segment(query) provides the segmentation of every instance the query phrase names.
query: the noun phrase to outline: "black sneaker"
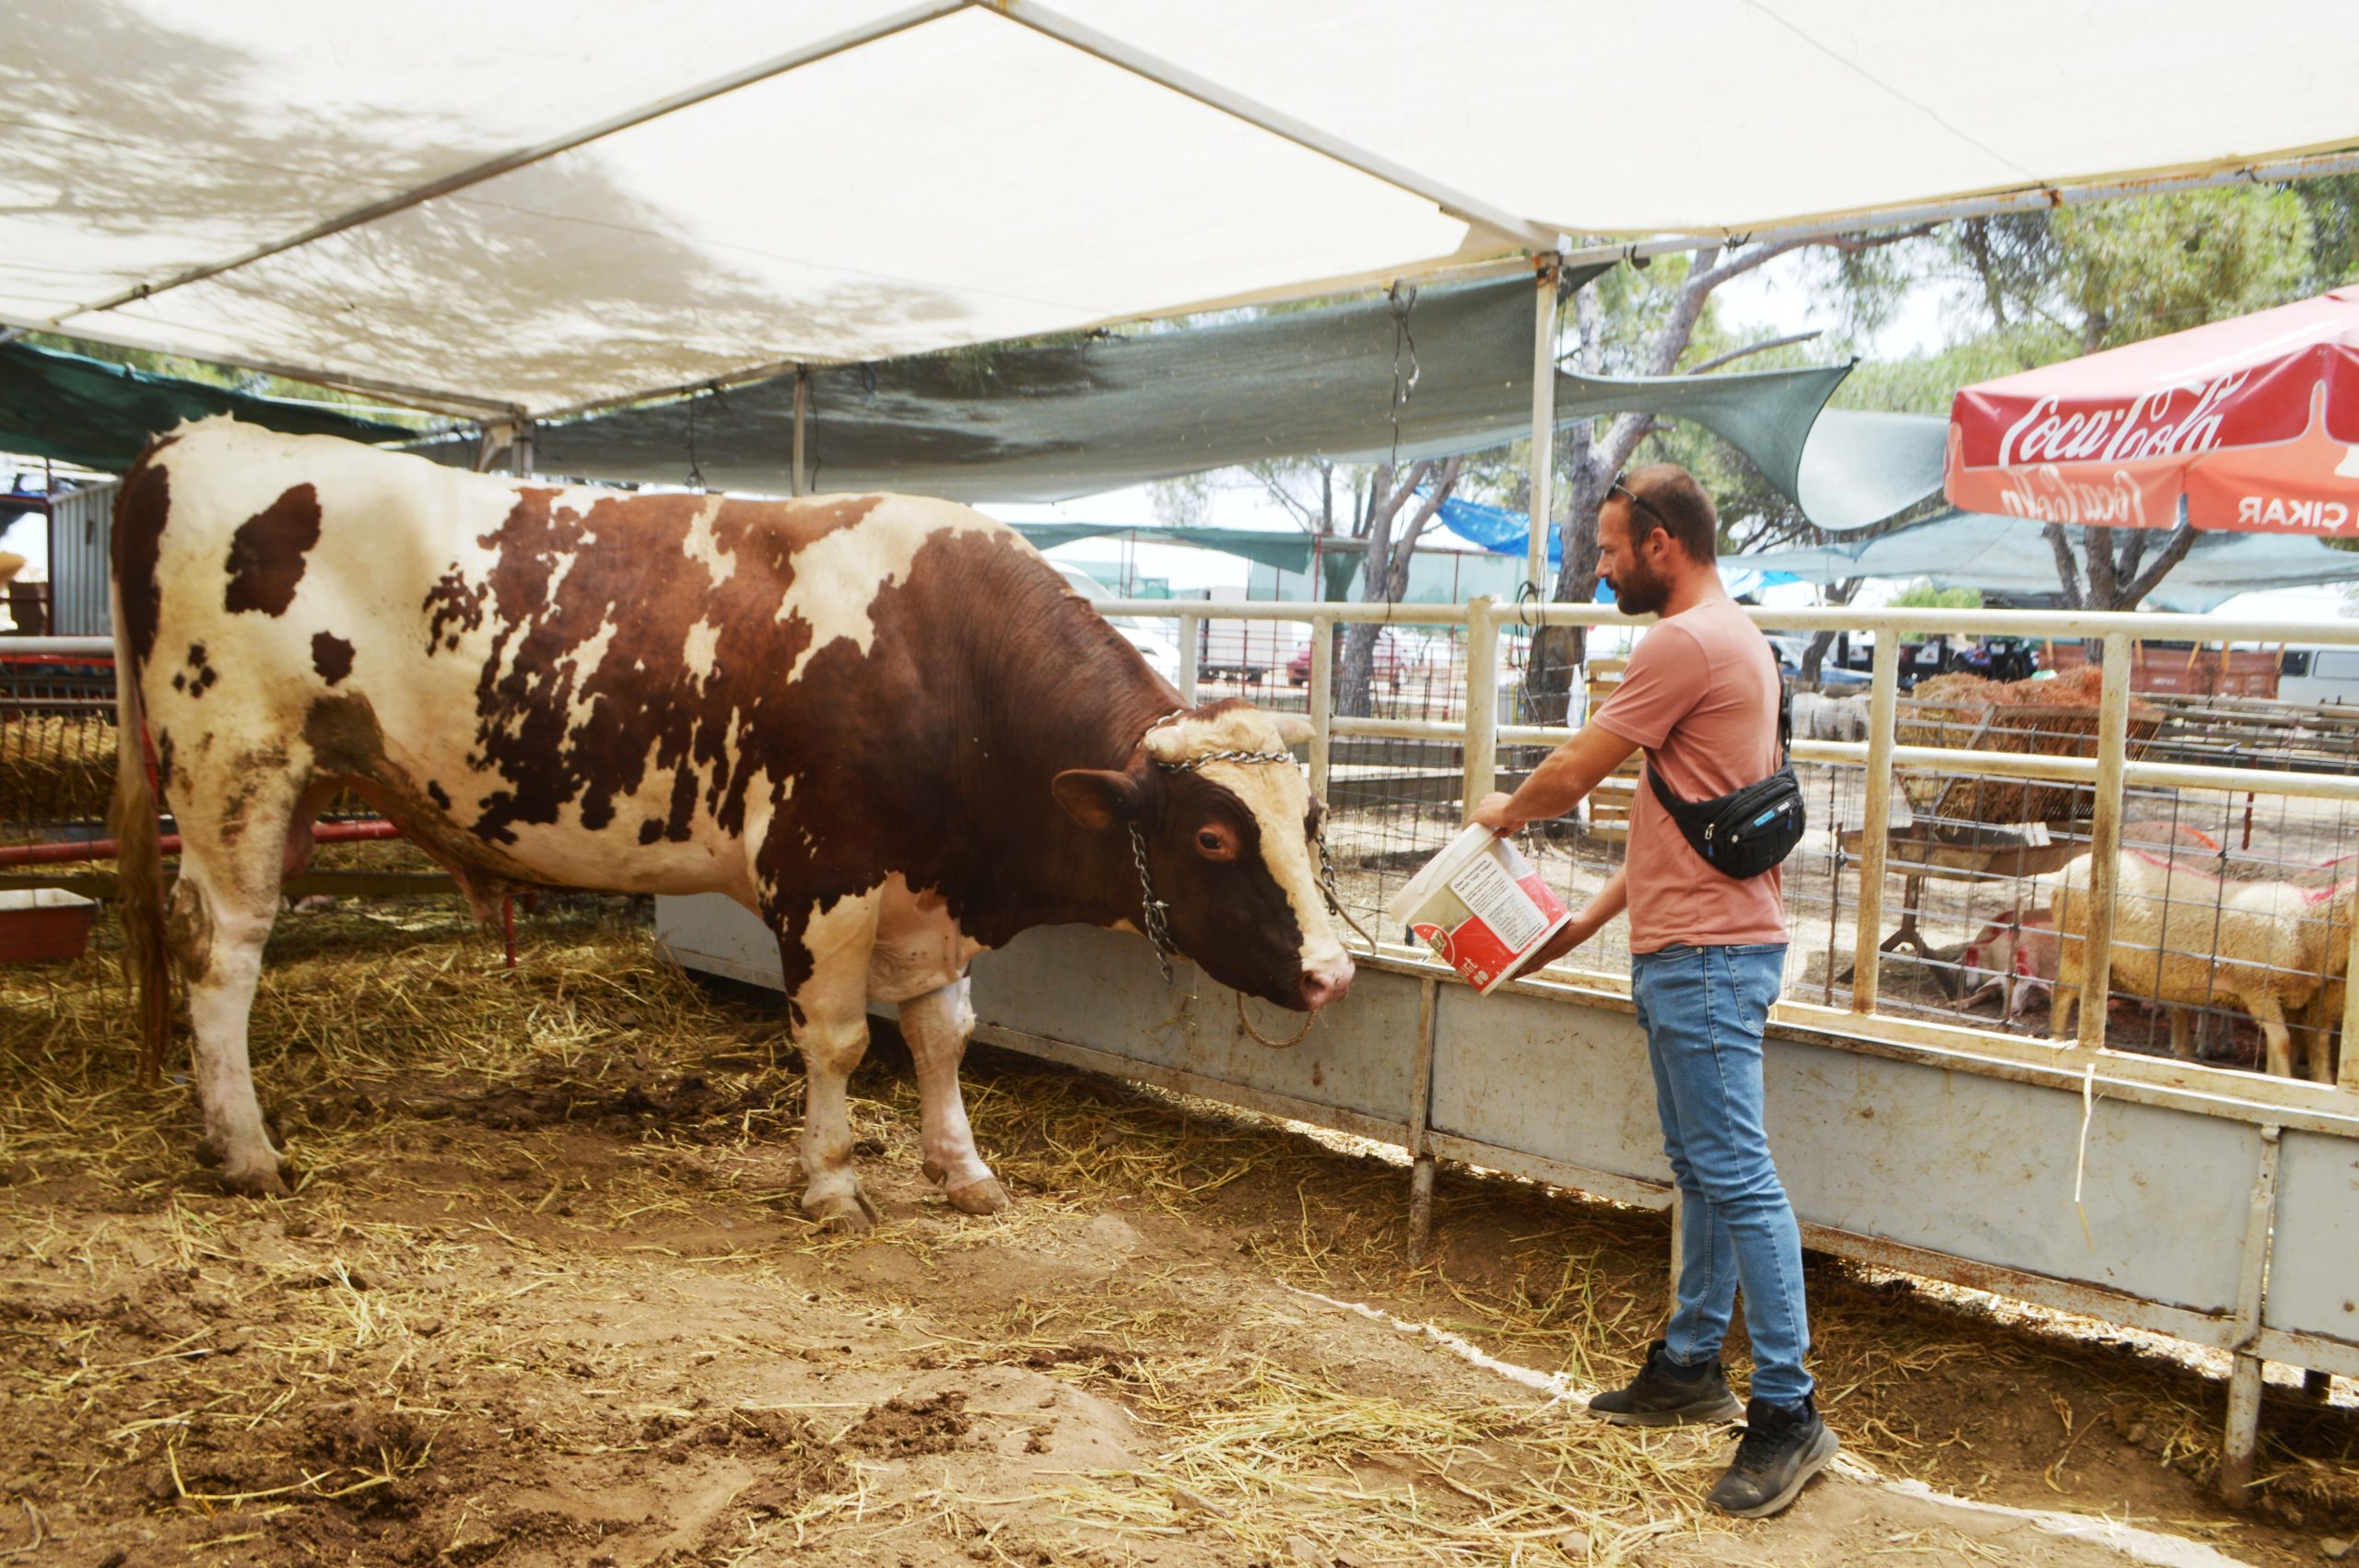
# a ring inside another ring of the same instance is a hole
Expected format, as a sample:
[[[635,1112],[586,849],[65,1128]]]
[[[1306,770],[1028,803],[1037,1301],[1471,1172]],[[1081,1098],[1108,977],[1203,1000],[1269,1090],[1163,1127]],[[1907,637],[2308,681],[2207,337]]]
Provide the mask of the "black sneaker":
[[[1650,1342],[1644,1363],[1635,1379],[1625,1388],[1600,1393],[1589,1400],[1588,1412],[1613,1424],[1648,1426],[1735,1421],[1743,1410],[1729,1387],[1719,1358],[1694,1367],[1682,1366],[1668,1356],[1665,1341]]]
[[[1817,1414],[1813,1398],[1807,1395],[1795,1404],[1780,1406],[1760,1398],[1751,1399],[1746,1410],[1746,1427],[1731,1468],[1707,1496],[1707,1504],[1723,1513],[1750,1519],[1776,1514],[1791,1504],[1810,1479],[1829,1463],[1840,1447],[1838,1440]]]

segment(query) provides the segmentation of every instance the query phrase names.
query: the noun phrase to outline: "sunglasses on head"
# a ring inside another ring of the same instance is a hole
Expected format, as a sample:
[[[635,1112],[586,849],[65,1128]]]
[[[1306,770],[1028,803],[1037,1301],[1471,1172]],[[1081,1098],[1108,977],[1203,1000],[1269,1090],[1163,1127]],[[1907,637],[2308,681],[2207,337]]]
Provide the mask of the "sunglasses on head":
[[[1667,531],[1671,528],[1668,520],[1657,509],[1626,485],[1626,471],[1614,478],[1609,485],[1609,495],[1617,493],[1625,497],[1636,509],[1645,511],[1660,526]]]

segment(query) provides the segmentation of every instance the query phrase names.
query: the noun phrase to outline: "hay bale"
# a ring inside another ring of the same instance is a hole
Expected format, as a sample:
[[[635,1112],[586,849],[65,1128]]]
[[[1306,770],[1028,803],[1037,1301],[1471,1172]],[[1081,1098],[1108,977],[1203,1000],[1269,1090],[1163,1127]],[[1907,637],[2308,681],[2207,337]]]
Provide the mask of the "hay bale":
[[[0,722],[0,841],[36,843],[66,825],[103,821],[111,793],[116,762],[116,735],[111,713],[14,713]]]
[[[1899,744],[2001,753],[2095,757],[2103,672],[2086,666],[2050,680],[2000,683],[1961,672],[1919,682],[1909,700],[1899,703],[1895,734]],[[1903,771],[1899,779],[1912,809],[1920,815],[1979,824],[2069,823],[2093,815],[2093,791],[2068,784]],[[2158,731],[2164,717],[2158,708],[2133,700],[2130,719],[2130,755],[2138,756]]]

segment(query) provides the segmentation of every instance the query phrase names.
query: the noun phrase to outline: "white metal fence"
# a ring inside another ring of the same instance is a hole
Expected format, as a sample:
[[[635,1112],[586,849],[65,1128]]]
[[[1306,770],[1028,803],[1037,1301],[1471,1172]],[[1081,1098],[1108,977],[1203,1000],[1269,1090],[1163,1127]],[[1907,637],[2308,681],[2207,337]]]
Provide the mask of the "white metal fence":
[[[1755,623],[1781,633],[1845,632],[1875,639],[1865,741],[1796,740],[1793,751],[1866,825],[1892,822],[1895,773],[2031,781],[2085,792],[2087,825],[2067,848],[2090,855],[2088,907],[2075,1048],[2106,1049],[2112,1009],[2107,1005],[2115,951],[2116,880],[2127,802],[2144,794],[2242,796],[2255,798],[2331,806],[2329,846],[2359,852],[2359,772],[2278,766],[2258,750],[2230,765],[2146,759],[2131,754],[2130,674],[2135,640],[2182,638],[2359,647],[2359,625],[2208,620],[2124,614],[1933,610],[1753,610]],[[1461,752],[1457,811],[1500,783],[1503,755],[1555,745],[1574,733],[1570,727],[1502,721],[1502,683],[1516,681],[1531,634],[1542,626],[1626,629],[1637,624],[1602,606],[1514,606],[1482,598],[1462,605],[1293,604],[1121,600],[1099,606],[1110,615],[1177,621],[1182,697],[1202,699],[1192,656],[1203,621],[1301,622],[1310,631],[1307,708],[1316,731],[1309,752],[1312,787],[1326,799],[1351,792],[1336,769],[1339,746],[1371,741],[1442,743]],[[2093,641],[2101,650],[2102,691],[2084,756],[1900,743],[1898,731],[1902,637],[1941,634]],[[1977,1034],[2013,1057],[2052,1061],[2058,1043],[1986,1028],[1970,1017],[1942,1023],[1919,1007],[1887,1004],[1884,919],[1890,900],[1891,832],[1858,831],[1856,860],[1837,855],[1826,907],[1831,930],[1848,924],[1848,954],[1829,955],[1819,1001],[1790,993],[1778,1016],[1788,1022],[1905,1042]],[[1370,623],[1445,636],[1464,690],[1450,717],[1344,717],[1336,712],[1334,627]],[[1406,874],[1415,851],[1438,849],[1454,823],[1429,813],[1427,821],[1384,854],[1385,883]],[[2335,1086],[2283,1082],[2247,1089],[2312,1105],[2319,1093],[2359,1093],[2359,1051],[2349,1051]],[[1612,991],[1626,989],[1626,977],[1597,966],[1593,949],[1560,960],[1551,972]],[[2117,1052],[2128,1071],[2174,1083],[2210,1068]],[[2336,933],[2340,951],[2319,979],[2345,975],[2359,952],[2359,921]],[[2345,987],[2341,1016],[2348,1038],[2359,1014],[2359,988]],[[1837,957],[1849,958],[1848,994],[1837,1006],[1830,999]],[[1425,963],[1421,948],[1387,942],[1389,957]],[[2336,752],[2349,749],[2347,728],[2333,726],[2324,743]],[[1857,886],[1846,913],[1841,891]],[[1363,895],[1363,911],[1382,901]]]

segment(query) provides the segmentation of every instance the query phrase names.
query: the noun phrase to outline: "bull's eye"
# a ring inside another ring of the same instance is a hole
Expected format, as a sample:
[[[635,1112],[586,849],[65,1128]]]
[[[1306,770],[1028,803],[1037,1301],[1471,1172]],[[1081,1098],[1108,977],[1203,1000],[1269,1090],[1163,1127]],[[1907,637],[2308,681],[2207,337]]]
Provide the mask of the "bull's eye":
[[[1207,824],[1199,829],[1195,837],[1197,851],[1207,859],[1218,861],[1235,860],[1238,852],[1238,839],[1234,831],[1221,824]]]

